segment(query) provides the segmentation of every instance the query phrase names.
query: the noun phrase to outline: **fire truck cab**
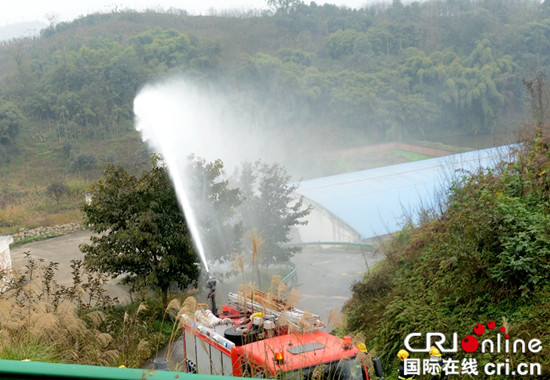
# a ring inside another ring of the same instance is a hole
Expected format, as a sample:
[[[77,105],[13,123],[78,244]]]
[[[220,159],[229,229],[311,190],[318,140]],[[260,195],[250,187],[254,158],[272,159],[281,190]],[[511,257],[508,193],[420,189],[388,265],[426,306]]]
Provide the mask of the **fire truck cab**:
[[[302,380],[321,379],[356,380],[370,380],[368,368],[371,362],[377,377],[384,379],[378,357],[371,361],[363,344],[353,345],[351,337],[341,338],[320,330],[321,324],[318,316],[309,314],[294,308],[285,300],[254,289],[251,294],[229,294],[230,303],[222,307],[222,313],[216,315],[209,310],[198,309],[194,316],[182,316],[183,324],[183,353],[186,372],[216,375],[262,378],[280,378]]]

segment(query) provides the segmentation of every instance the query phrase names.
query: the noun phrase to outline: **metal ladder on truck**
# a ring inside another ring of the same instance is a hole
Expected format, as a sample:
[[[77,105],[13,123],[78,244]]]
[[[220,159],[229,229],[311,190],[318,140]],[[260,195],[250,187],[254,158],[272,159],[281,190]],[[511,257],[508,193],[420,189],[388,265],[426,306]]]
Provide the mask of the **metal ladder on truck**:
[[[287,321],[298,328],[308,325],[314,328],[323,328],[324,326],[320,320],[320,316],[316,314],[312,314],[296,308],[287,300],[256,289],[252,292],[232,293],[228,294],[229,303],[241,306],[245,306],[249,312],[253,313],[258,312],[262,312],[266,315],[273,315],[277,318],[281,317],[283,314]]]

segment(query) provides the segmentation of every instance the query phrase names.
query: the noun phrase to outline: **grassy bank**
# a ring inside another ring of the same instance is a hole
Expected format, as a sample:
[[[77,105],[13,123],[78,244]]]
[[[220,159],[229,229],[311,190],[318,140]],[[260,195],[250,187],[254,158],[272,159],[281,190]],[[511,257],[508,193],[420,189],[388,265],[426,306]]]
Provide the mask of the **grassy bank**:
[[[454,183],[442,212],[420,226],[409,225],[384,246],[386,258],[367,273],[363,281],[354,285],[352,298],[346,305],[349,331],[364,334],[368,343],[377,350],[392,375],[397,373],[398,360],[396,354],[404,345],[404,338],[411,333],[443,332],[450,341],[452,332],[458,332],[459,339],[474,334],[474,326],[492,321],[504,327],[511,340],[521,339],[527,342],[532,339],[540,339],[544,348],[541,352],[510,353],[502,352],[472,354],[481,367],[487,363],[503,362],[520,363],[541,363],[544,377],[550,375],[550,363],[548,352],[550,345],[550,196],[547,173],[550,168],[550,140],[547,130],[529,140],[515,162],[504,162],[494,169],[471,174]],[[465,353],[459,346],[458,352],[449,356],[461,361]],[[487,330],[486,337],[495,339],[497,333]],[[414,357],[428,358],[421,354]]]

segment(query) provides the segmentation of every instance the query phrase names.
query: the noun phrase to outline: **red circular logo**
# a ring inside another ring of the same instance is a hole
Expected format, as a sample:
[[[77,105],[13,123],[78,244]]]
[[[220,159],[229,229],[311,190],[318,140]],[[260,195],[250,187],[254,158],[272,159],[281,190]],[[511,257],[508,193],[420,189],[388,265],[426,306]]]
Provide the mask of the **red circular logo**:
[[[463,350],[468,353],[471,353],[477,350],[479,343],[476,337],[472,336],[466,336],[462,341],[461,345]]]
[[[480,324],[476,324],[473,330],[476,335],[481,335],[485,332],[485,328],[484,325]]]

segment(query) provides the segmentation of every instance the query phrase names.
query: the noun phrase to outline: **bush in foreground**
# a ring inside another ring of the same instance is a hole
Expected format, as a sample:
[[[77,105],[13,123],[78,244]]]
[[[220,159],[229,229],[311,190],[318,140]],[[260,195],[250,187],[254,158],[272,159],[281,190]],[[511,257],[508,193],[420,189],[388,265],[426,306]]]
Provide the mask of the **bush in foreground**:
[[[54,277],[57,270],[57,263],[47,263],[35,259],[27,253],[27,262],[23,269],[11,272],[10,289],[0,295],[0,359],[23,360],[110,366],[124,365],[128,367],[141,367],[153,352],[167,343],[174,333],[171,328],[173,318],[163,311],[160,300],[147,299],[135,304],[123,306],[107,295],[103,287],[107,279],[101,275],[89,273],[78,259],[72,262],[72,284],[68,286],[58,284]]]

